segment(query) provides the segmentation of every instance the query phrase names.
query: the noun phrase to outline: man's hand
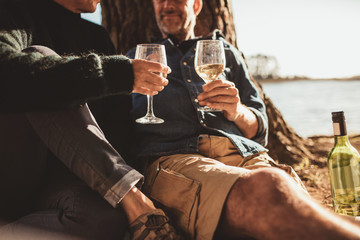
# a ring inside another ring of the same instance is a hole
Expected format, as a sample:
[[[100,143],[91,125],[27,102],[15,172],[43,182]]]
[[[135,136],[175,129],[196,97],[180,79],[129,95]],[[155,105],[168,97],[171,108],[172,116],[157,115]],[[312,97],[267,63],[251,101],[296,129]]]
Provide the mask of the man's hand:
[[[250,139],[256,135],[258,128],[258,121],[256,116],[251,110],[241,103],[238,90],[233,82],[225,80],[217,79],[219,80],[212,81],[204,85],[203,86],[203,92],[198,95],[199,105],[205,105],[214,109],[223,110],[224,116],[230,121],[234,122],[237,127],[243,132],[244,136]]]
[[[235,86],[235,84],[231,82],[226,80],[222,80],[218,79],[219,80],[212,81],[204,85],[203,86],[203,92],[198,95],[199,105],[205,105],[214,109],[223,110],[225,117],[230,121],[235,121],[238,117],[240,113],[240,109],[241,103],[238,90]]]
[[[133,59],[132,63],[134,75],[133,93],[139,93],[145,95],[154,95],[158,94],[158,92],[163,90],[166,85],[168,84],[168,80],[161,76],[165,76],[171,72],[170,68],[157,62],[153,62],[140,59]]]

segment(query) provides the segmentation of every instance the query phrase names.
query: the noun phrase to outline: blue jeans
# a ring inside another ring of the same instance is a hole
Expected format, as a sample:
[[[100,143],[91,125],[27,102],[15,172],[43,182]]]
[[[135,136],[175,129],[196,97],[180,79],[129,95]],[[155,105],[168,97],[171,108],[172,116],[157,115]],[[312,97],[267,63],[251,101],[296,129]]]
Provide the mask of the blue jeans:
[[[0,239],[115,239],[122,239],[127,229],[128,223],[123,209],[114,207],[130,189],[142,179],[142,175],[127,165],[121,157],[107,141],[88,108],[86,104],[78,108],[53,112],[46,112],[0,115]]]

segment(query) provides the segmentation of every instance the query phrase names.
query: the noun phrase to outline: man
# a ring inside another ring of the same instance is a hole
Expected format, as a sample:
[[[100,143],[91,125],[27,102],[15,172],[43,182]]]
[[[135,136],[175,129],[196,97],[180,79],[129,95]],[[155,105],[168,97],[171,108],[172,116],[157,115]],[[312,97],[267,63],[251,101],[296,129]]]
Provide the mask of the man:
[[[291,167],[278,164],[266,154],[267,120],[264,103],[260,99],[258,92],[249,78],[241,53],[224,40],[223,36],[217,31],[206,37],[195,37],[194,30],[196,18],[202,7],[202,0],[152,0],[158,26],[164,39],[158,43],[165,45],[168,64],[173,71],[168,76],[169,84],[154,99],[155,115],[165,120],[164,124],[154,125],[136,124],[137,139],[135,149],[139,159],[145,166],[145,190],[154,201],[164,208],[177,225],[192,239],[211,239],[218,236],[236,238],[249,237],[260,239],[360,239],[360,229],[355,225],[324,209],[310,198],[299,178]],[[205,84],[194,70],[194,58],[196,43],[199,39],[207,39],[220,40],[224,44],[226,59],[225,71],[220,75],[218,80]],[[136,119],[144,114],[146,107],[146,97],[133,93],[133,118]],[[222,113],[198,111],[199,106],[206,106],[223,111]],[[134,48],[127,55],[134,57]]]
[[[169,68],[160,64],[139,60],[131,61],[123,56],[105,56],[116,53],[108,35],[103,28],[80,18],[80,12],[93,12],[100,0],[0,0],[0,80],[1,84],[0,97],[0,163],[0,239],[121,239],[127,230],[128,222],[132,224],[132,239],[175,239],[176,236],[168,223],[168,219],[161,210],[155,208],[151,201],[138,189],[142,184],[143,176],[127,164],[107,140],[87,107],[87,100],[133,92],[152,95],[163,89],[168,81],[152,72],[169,73]],[[118,126],[126,122],[128,112],[121,98],[117,99],[119,103],[111,106],[107,105],[110,101],[104,98],[104,102],[94,101],[94,107],[100,116],[110,110],[117,112],[121,115],[113,120],[126,119],[117,122]],[[127,132],[120,132],[115,133],[126,139]],[[102,117],[102,121],[112,121],[108,117]],[[151,82],[141,80],[151,78]]]

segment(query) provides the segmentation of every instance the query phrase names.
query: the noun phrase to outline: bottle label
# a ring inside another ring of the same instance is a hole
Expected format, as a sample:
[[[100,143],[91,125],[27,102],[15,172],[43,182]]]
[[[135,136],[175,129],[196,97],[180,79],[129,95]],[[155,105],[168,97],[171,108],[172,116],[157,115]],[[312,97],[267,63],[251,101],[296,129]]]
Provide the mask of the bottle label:
[[[342,136],[347,135],[346,127],[344,123],[333,122],[333,127],[334,135],[337,136]]]
[[[333,126],[334,135],[339,136],[340,134],[340,124],[335,122],[334,121]]]

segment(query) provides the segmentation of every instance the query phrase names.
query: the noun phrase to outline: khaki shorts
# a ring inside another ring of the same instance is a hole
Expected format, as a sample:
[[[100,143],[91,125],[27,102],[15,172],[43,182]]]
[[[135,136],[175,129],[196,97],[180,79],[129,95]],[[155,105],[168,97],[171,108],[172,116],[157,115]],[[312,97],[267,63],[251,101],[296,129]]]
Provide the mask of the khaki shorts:
[[[291,167],[283,164],[277,164],[266,152],[256,155],[255,157],[244,159],[228,138],[216,136],[207,136],[200,137],[199,146],[199,154],[179,154],[161,157],[150,165],[145,172],[145,182],[143,190],[148,196],[162,207],[170,217],[172,221],[192,239],[212,239],[214,233],[217,227],[225,201],[230,190],[234,183],[244,174],[253,169],[268,167],[275,167],[280,168],[288,172],[301,187],[305,188],[300,179]]]

